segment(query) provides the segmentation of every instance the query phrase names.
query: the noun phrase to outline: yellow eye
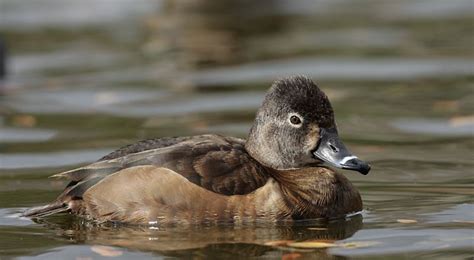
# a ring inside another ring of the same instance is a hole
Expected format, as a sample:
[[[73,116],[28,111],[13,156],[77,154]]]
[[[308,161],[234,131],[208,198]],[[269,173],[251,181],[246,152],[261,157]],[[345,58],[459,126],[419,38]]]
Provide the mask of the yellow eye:
[[[294,115],[290,117],[290,122],[295,125],[297,125],[301,124],[301,119],[297,116]]]

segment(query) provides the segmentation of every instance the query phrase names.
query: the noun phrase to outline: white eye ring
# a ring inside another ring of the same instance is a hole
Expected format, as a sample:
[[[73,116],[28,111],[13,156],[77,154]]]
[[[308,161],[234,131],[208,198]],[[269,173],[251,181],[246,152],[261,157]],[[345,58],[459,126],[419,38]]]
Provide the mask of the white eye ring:
[[[303,124],[303,118],[297,113],[290,113],[288,117],[288,122],[289,122],[291,126],[298,128],[302,126]]]

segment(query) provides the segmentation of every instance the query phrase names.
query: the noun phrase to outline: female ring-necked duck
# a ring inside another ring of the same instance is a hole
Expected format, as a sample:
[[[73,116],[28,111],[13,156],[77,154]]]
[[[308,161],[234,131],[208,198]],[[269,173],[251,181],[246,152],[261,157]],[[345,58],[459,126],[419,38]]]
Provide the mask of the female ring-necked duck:
[[[340,168],[358,171],[366,175],[371,167],[350,153],[339,139],[331,105],[326,95],[307,77],[297,76],[276,81],[265,96],[247,140],[217,135],[211,135],[150,139],[120,148],[90,165],[53,175],[57,177],[66,178],[71,181],[60,196],[53,202],[45,206],[31,209],[23,214],[28,217],[40,217],[67,211],[99,222],[112,221],[134,223],[195,223],[229,221],[236,222],[271,221],[317,218],[329,218],[338,217],[362,210],[362,203],[359,193],[346,177],[322,165],[327,164]]]

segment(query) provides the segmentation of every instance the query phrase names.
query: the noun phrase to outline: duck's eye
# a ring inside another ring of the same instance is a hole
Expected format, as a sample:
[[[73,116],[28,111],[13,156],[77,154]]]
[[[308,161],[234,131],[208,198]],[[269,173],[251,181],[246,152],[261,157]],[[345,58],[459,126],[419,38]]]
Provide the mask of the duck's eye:
[[[302,123],[301,119],[297,116],[296,115],[292,115],[290,118],[290,122],[294,125],[300,125]]]

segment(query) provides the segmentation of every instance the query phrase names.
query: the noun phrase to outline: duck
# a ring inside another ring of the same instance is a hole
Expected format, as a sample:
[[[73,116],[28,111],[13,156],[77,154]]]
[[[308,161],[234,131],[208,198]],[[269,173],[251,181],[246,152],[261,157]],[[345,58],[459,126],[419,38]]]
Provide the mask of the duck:
[[[312,219],[330,219],[343,217],[362,211],[362,199],[357,189],[338,169],[353,170],[365,175],[370,172],[370,165],[351,153],[339,137],[332,106],[327,96],[312,80],[304,76],[293,76],[275,80],[265,95],[246,140],[214,134],[180,137],[166,137],[144,140],[125,146],[106,155],[94,163],[56,174],[51,177],[67,179],[69,182],[61,194],[52,202],[46,205],[27,209],[22,216],[34,219],[60,213],[69,213],[100,223],[108,222],[117,223],[170,225],[181,224],[228,223],[236,224],[264,222],[271,223]]]

